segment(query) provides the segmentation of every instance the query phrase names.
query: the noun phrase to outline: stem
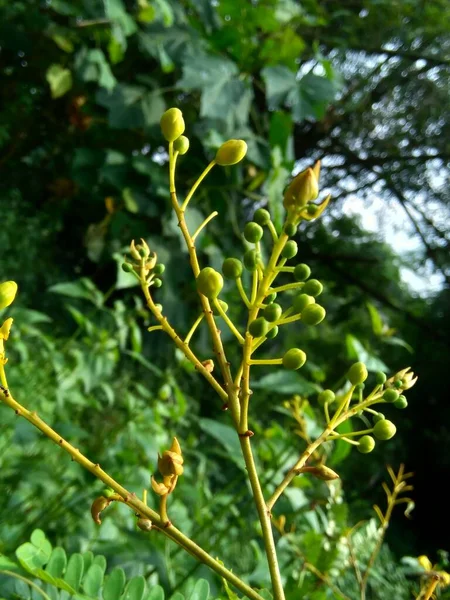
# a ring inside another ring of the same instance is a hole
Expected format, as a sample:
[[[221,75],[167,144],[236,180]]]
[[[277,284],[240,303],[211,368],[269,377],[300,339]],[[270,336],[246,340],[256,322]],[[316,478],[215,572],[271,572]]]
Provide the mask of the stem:
[[[251,305],[246,293],[243,287],[243,285],[241,277],[240,277],[236,279],[236,284],[240,295],[243,301],[247,308],[250,308]]]
[[[186,343],[184,344],[189,344],[192,337],[198,326],[204,317],[204,313],[201,313],[192,326],[186,337],[184,341]]]
[[[272,221],[269,221],[269,223],[267,225],[272,237],[274,243],[276,244],[278,241],[278,235],[276,231],[275,227]]]
[[[267,509],[255,465],[250,443],[250,437],[240,437],[240,442],[250,482],[262,529],[262,532],[273,589],[274,600],[283,600],[285,599],[278,562],[272,528],[270,518],[270,513]]]
[[[304,282],[293,282],[295,283],[291,283],[280,286],[274,288],[270,288],[269,293],[280,292],[295,289],[300,288],[304,286]]]
[[[35,590],[41,595],[42,595],[45,600],[51,600],[49,596],[36,584],[32,581],[20,575],[8,570],[0,570],[0,574],[4,574],[11,577],[16,578],[24,582]]]
[[[101,469],[100,465],[93,463],[49,426],[34,412],[29,411],[15,400],[8,391],[0,390],[0,400],[15,411],[18,416],[22,416],[58,445],[71,455],[72,459],[99,479],[123,498],[125,503],[135,511],[153,521],[161,531],[165,535],[174,541],[183,548],[228,581],[249,598],[253,600],[264,600],[261,596],[189,538],[172,525],[168,528],[157,512],[150,508]],[[2,365],[0,372],[4,369]]]
[[[199,226],[192,236],[192,240],[194,241],[203,228],[215,217],[219,214],[217,211],[215,211],[209,215]]]
[[[195,182],[190,190],[183,203],[180,210],[184,212],[190,200],[198,187],[203,180],[209,172],[216,164],[215,159],[209,163],[209,164],[204,170]],[[169,146],[169,154],[173,154],[173,142],[171,142]]]
[[[279,359],[251,359],[250,361],[250,365],[278,365],[282,364],[282,358],[277,358]]]
[[[240,344],[244,344],[244,339],[233,323],[230,319],[226,314],[222,307],[217,299],[214,299],[214,305],[221,316],[238,340]]]
[[[423,598],[423,600],[429,600],[431,597],[439,582],[439,578],[436,576],[434,576],[425,590]]]

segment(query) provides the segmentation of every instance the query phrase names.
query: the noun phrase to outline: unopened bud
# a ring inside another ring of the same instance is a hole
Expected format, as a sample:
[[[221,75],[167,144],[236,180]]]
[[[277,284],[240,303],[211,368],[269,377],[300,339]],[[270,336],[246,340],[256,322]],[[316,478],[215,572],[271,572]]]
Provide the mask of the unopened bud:
[[[223,285],[223,279],[222,275],[209,266],[201,270],[196,280],[197,288],[198,291],[209,299],[215,299],[219,294],[222,289]]]
[[[236,164],[242,160],[245,156],[247,152],[247,145],[245,141],[241,140],[231,139],[221,145],[216,154],[215,161],[218,165],[223,166],[228,166]]]
[[[162,116],[160,122],[161,129],[164,136],[167,141],[172,142],[179,138],[183,134],[185,129],[185,125],[182,113],[178,108],[169,108]]]
[[[302,472],[308,473],[323,481],[330,481],[339,478],[338,474],[330,468],[324,465],[320,465],[312,467],[303,467]]]
[[[151,520],[146,518],[139,518],[137,522],[137,524],[138,528],[146,532],[150,531],[152,529],[153,525]]]
[[[17,291],[18,287],[16,282],[12,281],[7,281],[0,284],[0,309],[5,308],[12,304],[15,298]]]
[[[3,324],[0,329],[0,339],[7,340],[8,340],[13,320],[12,318],[7,318]]]
[[[178,152],[181,156],[182,155],[186,154],[189,148],[190,144],[189,139],[185,136],[181,135],[178,139],[175,140],[174,145],[174,150]]]

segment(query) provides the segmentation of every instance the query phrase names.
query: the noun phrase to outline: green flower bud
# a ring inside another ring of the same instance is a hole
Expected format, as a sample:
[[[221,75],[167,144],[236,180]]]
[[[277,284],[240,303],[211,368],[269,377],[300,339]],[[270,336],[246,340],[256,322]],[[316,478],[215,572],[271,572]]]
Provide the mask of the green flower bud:
[[[297,231],[297,227],[295,224],[291,223],[287,223],[284,227],[284,231],[289,237],[293,237],[296,233]]]
[[[272,303],[273,303],[277,296],[277,293],[275,292],[273,292],[266,297],[265,302],[269,304]]]
[[[254,222],[250,222],[245,225],[244,231],[244,236],[247,242],[256,243],[260,241],[263,235],[263,230],[261,226]]]
[[[233,258],[226,258],[222,265],[222,270],[224,277],[231,280],[235,280],[241,276],[243,271],[243,267],[242,263],[239,259]]]
[[[321,294],[323,290],[323,286],[319,281],[315,279],[310,279],[312,280],[307,281],[304,286],[302,290],[305,293],[315,297]]]
[[[242,160],[245,156],[247,151],[247,145],[245,141],[232,139],[221,145],[216,154],[215,161],[218,165],[223,166],[228,166],[236,164]]]
[[[306,294],[302,293],[294,298],[293,302],[293,306],[296,313],[302,313],[302,312],[308,305],[312,305],[315,304],[315,298]]]
[[[291,370],[296,370],[302,367],[305,363],[307,358],[305,352],[297,348],[292,348],[285,353],[282,360],[282,363],[285,368]]]
[[[255,210],[254,216],[253,218],[255,222],[262,226],[264,226],[268,224],[271,220],[271,216],[268,210],[262,208]]]
[[[307,325],[313,326],[319,324],[325,318],[326,314],[325,309],[321,306],[317,304],[308,304],[301,313],[301,321]]]
[[[364,383],[360,383],[355,386],[355,391],[363,391],[365,389],[365,385]]]
[[[373,430],[373,434],[377,439],[382,440],[389,440],[395,435],[396,431],[396,426],[390,421],[385,419],[377,422],[374,426]]]
[[[359,452],[364,454],[372,452],[372,451],[375,447],[375,442],[374,438],[368,435],[365,435],[360,438],[359,442],[358,449]]]
[[[267,331],[266,336],[268,339],[272,339],[276,337],[277,336],[279,331],[279,327],[277,326],[275,326],[273,327]]]
[[[220,306],[225,313],[227,312],[229,307],[227,303],[219,299],[218,302]],[[213,314],[217,316],[218,315],[220,314],[216,307],[214,306],[212,306]]]
[[[288,241],[287,241],[281,253],[281,257],[288,259],[292,258],[296,255],[298,251],[298,247],[296,242],[294,240],[290,240]]]
[[[259,253],[255,250],[248,250],[244,255],[243,260],[245,268],[249,271],[252,272],[256,270],[260,257]]]
[[[394,401],[393,406],[398,409],[403,409],[407,408],[408,404],[406,397],[404,395],[400,395],[398,399]]]
[[[318,403],[323,406],[325,403],[332,404],[335,400],[335,394],[332,390],[328,389],[326,389],[321,392],[318,397]]]
[[[368,376],[368,372],[365,364],[361,362],[357,362],[352,365],[347,373],[347,377],[352,384],[355,385],[362,383],[366,380]]]
[[[403,384],[402,380],[398,379],[396,380],[395,380],[393,384],[394,388],[398,389],[402,388]]]
[[[315,204],[311,203],[307,205],[307,210],[308,214],[313,216],[316,215],[320,207]]]
[[[376,373],[376,384],[381,385],[383,385],[386,381],[387,378],[386,375],[382,372],[381,371]]]
[[[170,398],[172,394],[172,389],[170,385],[166,383],[162,385],[158,392],[158,397],[162,400],[166,400]]]
[[[189,139],[185,136],[182,135],[174,141],[174,150],[180,154],[181,155],[182,155],[186,154],[189,148],[190,144],[190,143]]]
[[[161,279],[160,278],[156,278],[154,279],[153,279],[152,283],[155,288],[159,288],[161,287],[163,283]]]
[[[185,125],[182,113],[178,108],[169,108],[162,116],[160,122],[161,129],[164,136],[167,141],[172,142],[174,141],[182,135],[185,129]]]
[[[15,298],[17,291],[18,287],[16,282],[12,281],[7,281],[0,284],[0,309],[5,308],[12,304]]]
[[[162,313],[163,309],[163,308],[162,304],[155,304],[155,308],[160,312]]]
[[[302,263],[295,266],[294,271],[294,277],[296,281],[304,281],[309,278],[311,274],[311,270],[309,266],[305,264]]]
[[[377,421],[383,420],[385,419],[385,415],[382,413],[380,412],[373,416],[373,419],[374,423],[379,422]]]
[[[154,274],[159,275],[161,275],[165,270],[165,264],[159,263],[158,265],[157,263],[153,269]]]
[[[398,391],[391,388],[389,388],[384,391],[382,398],[387,402],[393,403],[394,402],[399,398],[399,393]]]
[[[279,304],[275,303],[274,303],[267,305],[263,312],[263,315],[266,320],[271,323],[276,321],[279,320],[282,314],[282,308]]]
[[[123,271],[129,273],[133,272],[134,268],[132,267],[134,266],[129,263],[126,262],[122,263],[121,267]]]
[[[222,289],[223,285],[223,279],[222,275],[210,267],[206,267],[201,270],[196,280],[197,290],[203,295],[209,299],[215,299],[219,294]]]
[[[262,317],[260,317],[251,322],[248,329],[250,334],[254,337],[262,337],[266,335],[268,328],[268,324],[266,320]]]

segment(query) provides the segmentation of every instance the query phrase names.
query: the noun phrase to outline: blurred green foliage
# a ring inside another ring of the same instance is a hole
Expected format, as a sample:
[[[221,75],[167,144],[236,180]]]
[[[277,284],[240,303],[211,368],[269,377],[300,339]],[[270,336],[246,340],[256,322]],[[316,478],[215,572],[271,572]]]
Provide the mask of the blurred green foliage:
[[[168,206],[167,156],[158,125],[163,110],[178,105],[184,112],[192,148],[180,163],[178,186],[182,195],[224,139],[242,136],[250,148],[244,167],[212,172],[190,212],[192,229],[213,209],[220,213],[199,240],[202,261],[218,269],[226,256],[237,256],[243,227],[258,206],[267,206],[280,221],[282,192],[292,170],[323,157],[323,182],[335,199],[324,219],[298,232],[299,256],[325,284],[324,303],[329,318],[316,330],[292,327],[288,340],[278,337],[273,351],[299,339],[310,357],[302,375],[262,371],[252,399],[257,455],[266,491],[271,490],[303,443],[292,433],[297,426],[282,402],[297,394],[311,399],[306,421],[312,435],[317,425],[314,406],[317,391],[334,384],[352,361],[363,359],[371,370],[395,370],[408,362],[420,377],[394,443],[364,460],[334,450],[344,488],[299,479],[278,505],[288,532],[280,532],[279,545],[290,597],[317,600],[335,597],[323,582],[303,567],[306,560],[338,583],[351,599],[358,596],[341,536],[358,520],[370,518],[370,506],[380,500],[385,463],[403,463],[416,472],[416,520],[407,525],[395,518],[387,540],[398,554],[434,553],[445,544],[441,524],[447,501],[441,493],[430,496],[429,481],[439,482],[449,466],[448,408],[444,376],[449,353],[448,252],[448,130],[449,10],[445,1],[359,0],[353,3],[281,0],[250,2],[196,0],[94,0],[0,1],[1,88],[0,133],[1,280],[15,279],[20,285],[19,306],[10,311],[15,320],[9,347],[9,384],[27,407],[37,410],[76,445],[137,491],[147,486],[158,454],[176,432],[186,448],[186,473],[171,504],[174,521],[254,585],[267,585],[266,563],[258,544],[248,542],[258,528],[240,460],[228,460],[238,440],[206,386],[159,333],[145,334],[150,321],[131,279],[118,268],[131,238],[145,237],[167,267],[164,286],[157,293],[167,315],[186,331],[197,314],[196,294],[178,228]],[[57,452],[29,426],[2,409],[0,424],[0,552],[10,555],[38,526],[68,553],[104,553],[110,567],[124,568],[128,577],[144,577],[150,586],[162,585],[168,598],[180,588],[188,599],[195,578],[207,577],[214,598],[223,591],[209,573],[156,535],[148,541],[122,506],[110,508],[99,530],[88,517],[90,501],[102,490],[92,477]],[[411,581],[385,548],[373,575],[372,598],[408,597]],[[351,205],[357,195],[388,232],[394,248],[406,233],[418,240],[409,252],[395,252],[378,233],[367,232]],[[405,268],[440,282],[421,297],[402,282]],[[0,578],[0,596],[29,598],[30,590]],[[357,546],[361,554],[375,532],[371,520]],[[202,330],[196,348],[208,358],[208,336]]]

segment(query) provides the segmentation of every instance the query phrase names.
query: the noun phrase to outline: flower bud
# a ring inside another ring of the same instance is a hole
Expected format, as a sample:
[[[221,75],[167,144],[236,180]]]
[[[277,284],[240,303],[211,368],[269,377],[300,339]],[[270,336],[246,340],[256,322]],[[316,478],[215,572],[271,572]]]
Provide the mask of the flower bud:
[[[385,415],[383,413],[379,412],[373,416],[373,419],[374,423],[379,422],[377,421],[383,420],[385,419]]]
[[[265,308],[263,312],[264,319],[269,322],[271,323],[276,321],[279,320],[282,314],[282,308],[279,304],[275,303],[272,303],[265,307]]]
[[[315,297],[321,294],[323,290],[323,286],[319,280],[315,279],[309,279],[305,284],[302,289],[303,292],[310,295]]]
[[[179,476],[183,473],[183,459],[181,455],[175,452],[170,451],[164,451],[162,457],[158,455],[158,468],[160,472],[163,477],[174,475]]]
[[[134,269],[132,264],[125,262],[123,263],[122,263],[121,267],[124,272],[129,273],[133,272]]]
[[[181,447],[176,437],[174,437],[173,440],[172,444],[170,448],[170,451],[182,456],[182,452]]]
[[[407,408],[408,404],[406,397],[404,395],[400,395],[397,400],[394,401],[393,404],[395,408],[399,409],[403,409]]]
[[[307,294],[302,293],[295,297],[293,301],[293,307],[296,313],[301,313],[309,305],[315,304],[315,298]]]
[[[263,230],[261,226],[254,222],[250,222],[245,225],[244,231],[244,237],[248,243],[256,243],[260,241],[263,235]]]
[[[305,264],[302,263],[295,266],[294,271],[294,276],[295,280],[300,282],[305,280],[309,278],[311,274],[311,270],[309,266]]]
[[[167,495],[169,491],[169,487],[165,485],[165,483],[158,483],[152,475],[151,482],[151,486],[153,490],[157,495],[161,495],[162,496]]]
[[[258,263],[260,259],[260,254],[255,250],[248,250],[244,255],[243,260],[245,268],[249,271],[252,272],[256,270]]]
[[[293,237],[296,234],[297,230],[297,226],[293,223],[288,223],[284,226],[284,230],[285,234],[289,237]]]
[[[174,142],[174,150],[180,154],[181,155],[182,155],[186,154],[189,148],[190,144],[190,143],[189,139],[185,136],[181,135],[181,136],[177,138]]]
[[[266,297],[265,302],[268,304],[270,304],[274,302],[277,297],[277,293],[275,292],[273,292]]]
[[[310,304],[305,307],[301,313],[301,321],[307,325],[313,326],[318,324],[323,321],[326,315],[325,309],[321,306],[317,304]]]
[[[283,203],[285,208],[288,212],[292,212],[297,213],[309,203],[318,197],[319,191],[318,179],[314,170],[309,168],[300,173],[291,181],[284,194],[284,199]]]
[[[201,270],[196,280],[197,290],[203,295],[209,299],[215,299],[219,294],[223,287],[223,279],[222,275],[209,266]]]
[[[247,152],[247,145],[245,141],[241,140],[231,139],[221,145],[216,154],[215,161],[218,165],[223,166],[228,166],[236,164],[242,160],[245,156]]]
[[[4,340],[8,340],[10,333],[11,327],[13,323],[13,319],[11,318],[7,318],[3,324],[0,329],[0,340],[2,339]]]
[[[339,478],[338,474],[330,468],[322,464],[317,466],[305,467],[302,468],[302,472],[310,474],[321,480],[326,481],[330,481]]]
[[[153,525],[151,520],[147,518],[139,518],[137,522],[137,524],[138,528],[146,532],[150,531],[152,529]]]
[[[159,288],[161,287],[163,283],[161,279],[160,278],[156,278],[154,279],[153,279],[152,283],[155,288]]]
[[[305,363],[307,358],[305,352],[297,348],[293,348],[288,350],[283,357],[282,362],[283,366],[287,369],[292,370],[296,370],[302,367]]]
[[[318,403],[323,406],[325,403],[332,404],[335,400],[335,394],[332,390],[328,389],[326,389],[321,392],[318,397]]]
[[[389,440],[395,435],[396,431],[396,426],[390,421],[385,419],[377,422],[374,426],[373,430],[373,434],[377,439],[382,440]]]
[[[12,304],[15,298],[17,291],[18,287],[16,282],[12,281],[7,281],[0,284],[0,309],[5,308]]]
[[[375,447],[375,441],[373,437],[368,435],[363,435],[359,440],[358,450],[359,452],[364,454],[372,452],[372,451]]]
[[[384,401],[391,403],[395,402],[399,397],[399,394],[397,390],[390,388],[389,388],[384,391],[383,396],[382,395]]]
[[[178,108],[171,108],[165,111],[160,120],[160,124],[162,132],[165,138],[169,142],[173,142],[182,135],[185,129],[185,125],[182,113]]]
[[[254,216],[253,218],[255,222],[262,226],[264,226],[268,224],[271,220],[271,216],[268,210],[260,208],[255,211]]]
[[[287,241],[281,253],[281,256],[286,259],[290,259],[294,257],[297,253],[298,252],[298,248],[297,244],[294,240],[291,240]]]
[[[227,303],[219,299],[218,302],[220,306],[225,313],[227,312],[229,307]],[[218,310],[215,306],[212,306],[213,313],[215,316],[220,315],[219,311]]]
[[[387,378],[385,374],[382,372],[380,371],[376,373],[376,384],[380,385],[384,385],[384,382],[385,384]]]
[[[153,270],[153,273],[156,275],[160,275],[164,273],[166,266],[165,268],[165,264],[161,263],[157,263],[159,264],[156,264]]]
[[[368,376],[368,372],[365,364],[361,362],[357,362],[352,365],[347,373],[347,377],[353,385],[357,385],[364,382]]]
[[[248,330],[250,334],[254,337],[262,337],[266,335],[268,328],[268,323],[263,317],[259,317],[250,323]]]
[[[235,258],[227,258],[223,263],[222,268],[222,272],[225,278],[232,280],[234,280],[241,277],[243,270],[243,266],[241,261]]]
[[[267,331],[266,336],[268,339],[272,339],[276,337],[277,336],[279,331],[279,327],[277,326],[275,326],[273,327]]]

